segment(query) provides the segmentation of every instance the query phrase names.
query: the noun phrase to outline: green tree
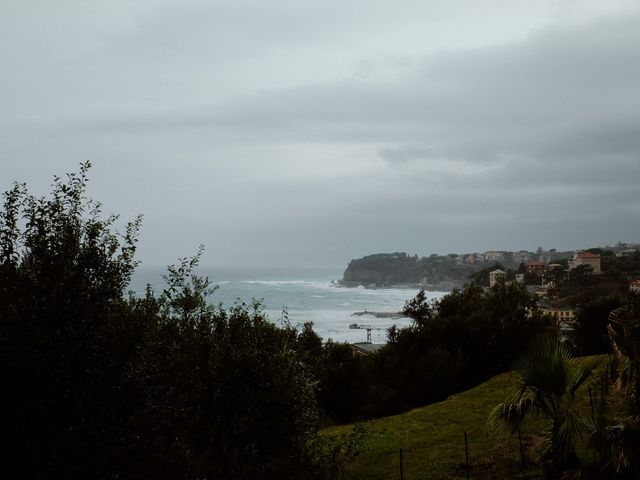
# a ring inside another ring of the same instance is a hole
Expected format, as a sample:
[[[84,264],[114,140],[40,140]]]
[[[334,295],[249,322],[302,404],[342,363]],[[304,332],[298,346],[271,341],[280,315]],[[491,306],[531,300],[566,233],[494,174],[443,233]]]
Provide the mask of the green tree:
[[[414,321],[408,328],[390,330],[388,344],[373,358],[374,376],[368,410],[378,415],[393,413],[439,400],[488,378],[498,372],[506,370],[534,338],[546,329],[545,321],[534,300],[521,285],[501,283],[488,290],[475,285],[468,285],[461,289],[457,289],[434,303],[428,301],[423,291],[405,304],[404,313]],[[378,408],[370,407],[377,401]]]
[[[155,327],[134,365],[132,376],[142,392],[142,401],[134,415],[129,420],[123,441],[129,451],[139,454],[131,468],[139,478],[175,478],[184,474],[188,478],[294,478],[305,469],[308,441],[318,429],[318,419],[315,398],[315,384],[297,349],[297,333],[290,327],[280,328],[269,321],[258,303],[250,305],[239,303],[227,310],[200,301],[207,286],[206,280],[180,284],[179,293],[169,300],[163,295],[158,301],[160,314]],[[141,308],[145,309],[147,300],[141,300]]]
[[[609,333],[617,357],[611,357],[606,374],[611,373],[616,381],[617,386],[621,388],[628,402],[626,408],[621,406],[607,394],[609,385],[607,381],[602,381],[599,396],[596,388],[595,394],[590,396],[592,407],[592,419],[589,423],[588,447],[597,454],[592,470],[596,471],[599,478],[620,478],[637,478],[640,471],[640,409],[638,403],[639,383],[638,379],[640,348],[640,320],[638,307],[640,298],[631,294],[621,306],[610,313]]]
[[[211,306],[206,297],[213,292],[210,282],[193,274],[200,254],[168,269],[166,290],[157,296],[149,287],[144,297],[127,296],[125,290],[136,265],[134,257],[140,217],[127,224],[121,234],[116,230],[117,216],[102,217],[100,205],[86,198],[88,162],[64,180],[55,178],[49,197],[30,196],[25,185],[17,184],[5,194],[0,220],[0,372],[6,386],[0,399],[0,423],[3,428],[0,470],[7,478],[84,478],[163,479],[192,478],[283,479],[304,477],[308,465],[318,467],[306,445],[318,427],[314,379],[302,360],[300,345],[314,343],[308,331],[302,337],[291,327],[278,328],[268,320],[260,305],[237,304],[228,309]]]
[[[490,413],[488,423],[490,431],[500,434],[513,434],[518,431],[523,420],[530,414],[542,415],[551,421],[550,429],[545,433],[547,442],[541,457],[548,478],[559,478],[563,471],[577,468],[579,464],[576,452],[576,447],[580,434],[580,416],[575,407],[576,394],[591,378],[599,363],[598,359],[582,362],[573,358],[569,347],[554,337],[550,337],[531,348],[515,365],[516,384],[511,397],[507,402],[499,404]]]
[[[468,277],[475,285],[482,286],[489,286],[490,272],[498,269],[506,271],[506,268],[500,263],[496,262],[494,265],[485,268],[479,271],[468,276]]]
[[[77,475],[90,465],[95,473],[105,467],[104,453],[119,419],[117,413],[108,406],[120,381],[123,365],[131,352],[137,326],[128,324],[123,292],[136,265],[134,254],[140,218],[128,224],[122,235],[112,229],[118,217],[101,218],[100,205],[86,200],[87,172],[90,166],[88,162],[81,165],[79,173],[68,175],[66,181],[55,177],[50,198],[40,198],[29,194],[24,184],[17,184],[4,195],[4,207],[0,216],[0,342],[2,378],[10,388],[6,388],[2,396],[0,416],[5,438],[10,439],[0,453],[3,465],[19,465],[25,477],[34,477],[44,472],[53,477]]]
[[[622,296],[618,295],[598,297],[583,305],[578,310],[576,320],[575,327],[571,335],[573,342],[582,355],[593,354],[608,353],[612,351],[608,333],[609,318],[609,314],[623,304],[624,300]]]
[[[319,388],[318,397],[325,413],[328,417],[338,422],[346,422],[362,417],[364,407],[366,403],[371,383],[372,370],[370,357],[354,356],[352,347],[347,344],[329,341],[324,347],[321,367],[319,373]]]
[[[593,267],[590,265],[579,265],[571,270],[570,275],[571,280],[575,282],[583,282],[587,280],[593,273]]]
[[[640,295],[634,294],[629,302],[610,313],[608,330],[612,345],[622,364],[620,380],[620,385],[624,388],[628,398],[631,411],[635,416],[640,416]]]
[[[411,299],[406,302],[402,312],[404,316],[411,318],[417,325],[421,325],[433,319],[433,305],[428,299],[424,290],[420,290],[413,299]]]

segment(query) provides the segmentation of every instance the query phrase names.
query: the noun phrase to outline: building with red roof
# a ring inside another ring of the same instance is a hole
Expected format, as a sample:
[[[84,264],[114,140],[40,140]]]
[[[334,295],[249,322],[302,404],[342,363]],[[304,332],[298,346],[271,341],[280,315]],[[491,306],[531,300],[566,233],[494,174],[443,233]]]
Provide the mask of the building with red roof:
[[[527,272],[530,273],[538,274],[543,272],[547,268],[547,264],[543,262],[535,260],[531,261],[529,261],[526,266]]]

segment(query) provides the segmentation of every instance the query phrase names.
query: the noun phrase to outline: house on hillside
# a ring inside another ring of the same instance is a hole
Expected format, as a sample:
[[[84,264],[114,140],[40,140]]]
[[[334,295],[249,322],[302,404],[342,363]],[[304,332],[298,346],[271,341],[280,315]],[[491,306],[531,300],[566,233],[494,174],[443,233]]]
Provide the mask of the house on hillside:
[[[577,314],[576,310],[570,307],[550,307],[548,308],[542,308],[541,311],[552,316],[556,322],[560,331],[560,335],[561,339],[567,339],[575,328]]]
[[[631,248],[622,251],[617,254],[617,257],[626,258],[631,257],[637,254],[640,250],[639,250],[635,248]]]
[[[529,292],[539,297],[543,298],[549,296],[549,292],[552,287],[548,285],[535,285],[533,286],[527,286],[528,292],[530,287],[532,288],[532,293],[531,291]]]
[[[525,263],[528,261],[529,257],[529,252],[524,250],[519,250],[521,251],[513,252],[512,255],[513,261],[517,263]]]
[[[477,261],[477,254],[473,253],[474,254],[467,254],[463,255],[463,263],[466,264],[475,264]]]
[[[527,272],[527,273],[534,274],[542,274],[545,270],[547,268],[547,264],[543,262],[536,260],[532,260],[534,261],[529,261],[526,266]]]
[[[574,254],[573,258],[569,260],[569,270],[573,270],[578,267],[584,265],[590,266],[593,270],[593,273],[601,273],[601,258],[600,254],[588,252],[578,252]]]
[[[500,281],[505,281],[506,279],[506,272],[500,269],[492,270],[489,274],[489,286],[492,287],[497,283]]]
[[[484,261],[487,262],[492,261],[496,261],[497,259],[497,252],[493,251],[487,251],[482,254],[482,256]]]
[[[541,311],[554,317],[554,318],[558,324],[565,323],[571,324],[575,323],[576,317],[576,310],[572,308],[568,307],[552,307],[550,308],[542,308]]]

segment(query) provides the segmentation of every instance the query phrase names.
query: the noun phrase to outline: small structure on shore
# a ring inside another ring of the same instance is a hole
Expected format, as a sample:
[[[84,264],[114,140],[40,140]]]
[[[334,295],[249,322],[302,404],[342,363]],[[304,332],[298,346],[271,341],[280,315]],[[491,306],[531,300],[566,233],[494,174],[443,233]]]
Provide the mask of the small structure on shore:
[[[366,343],[371,345],[371,334],[372,330],[386,330],[390,327],[385,325],[380,325],[362,324],[354,323],[349,325],[349,329],[362,329],[366,330]]]

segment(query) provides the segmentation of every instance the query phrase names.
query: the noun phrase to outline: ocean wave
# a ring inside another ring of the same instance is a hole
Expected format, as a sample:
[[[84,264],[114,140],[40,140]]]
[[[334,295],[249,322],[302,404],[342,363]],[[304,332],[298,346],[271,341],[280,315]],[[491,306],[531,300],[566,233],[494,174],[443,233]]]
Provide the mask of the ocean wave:
[[[239,283],[253,285],[274,286],[278,287],[285,286],[297,286],[317,288],[330,288],[330,283],[306,280],[244,280]]]

